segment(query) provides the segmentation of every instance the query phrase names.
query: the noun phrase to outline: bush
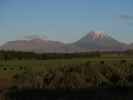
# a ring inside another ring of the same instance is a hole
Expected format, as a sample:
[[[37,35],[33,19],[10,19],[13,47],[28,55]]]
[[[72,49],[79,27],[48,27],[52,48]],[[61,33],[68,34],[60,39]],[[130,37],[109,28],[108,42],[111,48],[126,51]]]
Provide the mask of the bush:
[[[100,61],[100,64],[105,64],[105,62],[104,61]]]
[[[7,68],[3,68],[4,71],[7,71]]]
[[[120,63],[122,64],[124,64],[128,61],[124,60],[121,60]]]

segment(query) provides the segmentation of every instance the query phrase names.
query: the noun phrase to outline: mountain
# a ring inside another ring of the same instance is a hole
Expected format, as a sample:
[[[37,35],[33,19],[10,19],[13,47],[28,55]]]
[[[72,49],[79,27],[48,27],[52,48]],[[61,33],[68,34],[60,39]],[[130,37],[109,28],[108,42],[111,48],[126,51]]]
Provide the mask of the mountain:
[[[111,51],[114,50],[112,51],[117,50],[124,50],[126,45],[126,44],[123,43],[118,41],[115,39],[107,35],[106,33],[102,32],[96,32],[92,31],[90,32],[85,36],[79,40],[72,44],[78,47],[83,48],[87,50],[105,50],[109,51],[107,50]]]
[[[8,50],[23,51],[30,51],[38,53],[43,53],[45,52],[50,53],[54,52],[52,53],[58,53],[73,52],[77,52],[81,50],[80,48],[79,50],[79,48],[72,45],[71,46],[63,43],[61,42],[56,41],[46,40],[39,38],[33,38],[35,39],[27,40],[22,40],[10,41],[6,43],[0,47],[1,50]]]
[[[26,51],[41,52],[52,52],[56,51],[57,48],[59,52],[61,52],[59,48],[63,48],[64,46],[64,44],[56,41],[47,41],[40,38],[35,38],[37,39],[27,40],[22,40],[10,41],[1,46],[1,49],[4,50],[11,50],[22,51]]]
[[[8,50],[25,51],[30,51],[40,53],[45,53],[43,52],[52,53],[64,53],[81,52],[95,51],[121,51],[127,49],[127,45],[126,44],[119,41],[107,35],[106,33],[102,32],[97,32],[91,31],[85,36],[79,40],[73,43],[67,44],[57,41],[53,41],[44,39],[39,37],[35,37],[27,40],[22,40],[10,41],[6,43],[0,47],[1,50]]]
[[[131,50],[133,50],[133,43],[129,44],[127,48]]]

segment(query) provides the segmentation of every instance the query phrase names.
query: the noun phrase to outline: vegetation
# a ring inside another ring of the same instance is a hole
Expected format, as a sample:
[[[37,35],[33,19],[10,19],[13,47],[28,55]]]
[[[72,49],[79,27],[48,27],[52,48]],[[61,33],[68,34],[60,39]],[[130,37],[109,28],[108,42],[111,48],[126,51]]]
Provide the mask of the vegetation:
[[[133,87],[133,53],[130,49],[130,51],[120,52],[101,52],[79,53],[73,53],[55,54],[57,53],[49,54],[46,53],[42,54],[38,54],[31,52],[9,51],[0,51],[0,89],[1,93],[6,93],[2,91],[8,90],[7,94],[8,93],[18,93],[14,91],[16,91],[31,90],[38,90],[44,89],[48,90],[65,89],[63,90],[70,89],[87,89],[91,91],[90,87],[91,88],[98,90],[97,89],[115,88],[116,89],[119,87],[124,87],[128,88]],[[17,100],[15,99],[11,99],[12,95],[8,95],[11,96],[10,100]],[[16,98],[18,94],[16,94],[16,97],[14,94],[15,98]],[[21,93],[24,94],[25,92]],[[122,98],[121,95],[120,98]],[[120,100],[122,99],[117,99]]]
[[[100,52],[102,53],[96,52],[91,53],[65,54],[38,54],[30,52],[25,52],[5,51],[0,51],[0,60],[1,58],[0,67],[0,79],[7,79],[10,87],[25,88],[53,88],[51,89],[58,88],[88,88],[93,87],[97,88],[114,87],[132,87],[133,85],[133,58],[132,60],[133,55],[130,50],[130,53],[126,51],[127,52]]]
[[[34,59],[38,60],[53,59],[62,59],[75,58],[79,57],[79,58],[94,57],[100,57],[100,53],[98,52],[84,53],[41,53],[41,54],[30,52],[13,51],[0,51],[0,59],[3,60],[11,60],[16,59],[20,60],[27,59]]]

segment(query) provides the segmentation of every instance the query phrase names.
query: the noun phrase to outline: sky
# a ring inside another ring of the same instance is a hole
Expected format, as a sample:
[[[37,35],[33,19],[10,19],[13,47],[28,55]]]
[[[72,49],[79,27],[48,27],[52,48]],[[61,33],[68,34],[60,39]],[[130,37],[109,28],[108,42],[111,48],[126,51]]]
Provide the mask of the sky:
[[[50,40],[56,40],[68,43],[73,42],[79,39],[92,30],[97,31],[104,32],[118,40],[129,43],[133,41],[133,0],[0,0],[0,44],[11,40],[21,39],[21,38],[33,35],[37,35],[48,38]]]

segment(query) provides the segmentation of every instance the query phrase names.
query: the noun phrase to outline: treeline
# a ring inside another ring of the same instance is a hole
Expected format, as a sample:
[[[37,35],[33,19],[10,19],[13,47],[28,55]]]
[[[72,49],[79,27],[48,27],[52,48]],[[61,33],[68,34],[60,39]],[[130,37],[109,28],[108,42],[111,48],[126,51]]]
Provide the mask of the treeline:
[[[72,58],[76,58],[79,57],[77,58],[82,57],[80,58],[85,57],[100,57],[100,52],[96,52],[82,53],[46,53],[38,54],[40,53],[29,52],[15,51],[0,51],[0,60],[11,60],[16,59],[20,60],[27,59],[37,59],[41,60],[48,59],[65,59],[70,58],[68,59]]]
[[[130,50],[131,49],[127,50],[123,51],[124,50],[120,51],[100,51],[100,54],[111,54],[124,55],[133,55],[133,50],[132,49]]]
[[[27,59],[36,59],[40,60],[49,59],[65,59],[70,58],[68,59],[73,58],[78,58],[93,57],[99,57],[103,54],[111,54],[124,55],[122,54],[132,56],[133,54],[133,50],[129,50],[122,52],[120,52],[116,51],[118,52],[111,51],[113,52],[99,52],[97,51],[93,52],[89,52],[73,53],[40,53],[42,54],[31,52],[15,51],[5,51],[1,50],[0,53],[0,60],[11,60],[16,59],[20,60]]]

